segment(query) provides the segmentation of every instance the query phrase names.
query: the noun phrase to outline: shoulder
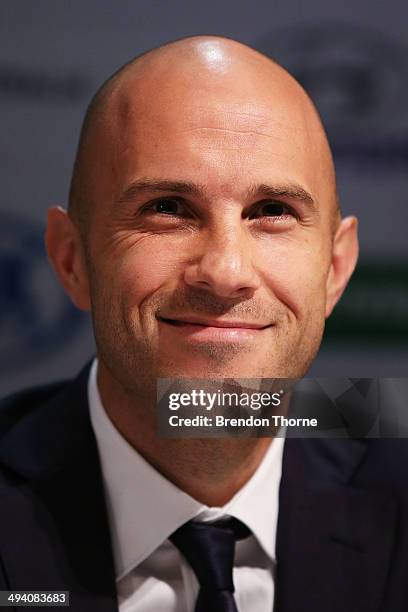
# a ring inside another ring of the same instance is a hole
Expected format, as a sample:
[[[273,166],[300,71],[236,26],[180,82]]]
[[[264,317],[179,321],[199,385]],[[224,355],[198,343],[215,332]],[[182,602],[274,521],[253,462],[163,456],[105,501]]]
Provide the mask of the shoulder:
[[[93,442],[92,426],[89,417],[87,393],[90,366],[90,362],[81,371],[76,378],[27,389],[14,394],[0,401],[0,471],[12,469],[16,473],[28,478],[44,475],[53,471],[58,465],[62,465],[67,457],[76,456],[81,448],[89,448]]]
[[[86,399],[89,371],[93,361],[89,361],[74,379],[62,380],[28,388],[12,394],[0,400],[0,441],[19,424],[32,421],[44,413],[44,418],[49,419],[56,409],[61,416],[60,408],[81,403]]]
[[[22,390],[0,399],[0,440],[13,426],[16,423],[33,412],[41,406],[46,403],[61,391],[69,381],[59,381],[53,383],[32,387]]]

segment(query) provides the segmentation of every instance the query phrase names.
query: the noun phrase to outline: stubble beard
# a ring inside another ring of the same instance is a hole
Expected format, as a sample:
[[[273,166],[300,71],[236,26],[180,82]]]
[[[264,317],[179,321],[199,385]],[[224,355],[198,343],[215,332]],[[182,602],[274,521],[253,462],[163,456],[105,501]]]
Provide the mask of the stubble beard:
[[[264,353],[264,357],[260,359],[258,353],[254,353],[252,360],[250,354],[253,348],[249,345],[231,343],[225,344],[207,342],[191,349],[205,364],[201,371],[186,375],[192,356],[186,349],[185,366],[182,362],[184,355],[176,356],[155,350],[147,338],[142,336],[139,328],[130,322],[123,328],[115,324],[111,311],[109,317],[93,312],[94,326],[98,354],[113,377],[123,388],[130,399],[154,410],[156,402],[156,388],[157,378],[201,378],[205,379],[234,378],[283,378],[298,379],[306,374],[318,351],[324,330],[324,323],[319,325],[316,321],[304,323],[300,332],[292,335],[288,343],[290,334],[282,319],[275,327],[275,331],[271,336],[271,348]],[[246,356],[245,362],[251,364],[249,370],[243,368],[240,356]]]

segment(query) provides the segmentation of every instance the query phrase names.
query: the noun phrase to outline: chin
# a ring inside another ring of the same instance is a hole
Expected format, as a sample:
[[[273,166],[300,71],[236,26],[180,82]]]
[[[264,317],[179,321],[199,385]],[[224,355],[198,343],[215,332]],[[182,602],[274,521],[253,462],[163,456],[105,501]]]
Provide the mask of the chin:
[[[270,365],[262,367],[259,366],[259,361],[255,358],[239,360],[230,358],[224,359],[198,358],[188,355],[187,357],[177,362],[175,360],[161,368],[158,377],[165,378],[202,378],[206,379],[229,378],[261,378],[272,377],[271,369]],[[283,373],[279,376],[285,376]]]

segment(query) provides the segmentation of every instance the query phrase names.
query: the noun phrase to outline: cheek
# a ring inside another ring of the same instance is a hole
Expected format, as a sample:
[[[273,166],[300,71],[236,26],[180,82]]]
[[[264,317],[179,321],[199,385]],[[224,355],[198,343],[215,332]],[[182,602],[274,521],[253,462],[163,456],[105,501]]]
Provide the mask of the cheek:
[[[121,302],[132,305],[140,305],[162,286],[174,278],[177,269],[176,260],[176,251],[169,242],[161,241],[160,246],[154,241],[142,241],[130,249],[115,261],[114,276],[114,282],[117,292],[121,294]]]
[[[265,283],[280,302],[284,304],[297,319],[302,319],[308,316],[312,309],[318,317],[321,309],[323,315],[325,300],[325,284],[327,272],[326,256],[319,244],[309,240],[301,242],[288,238],[277,240],[262,249],[262,255],[264,278]]]

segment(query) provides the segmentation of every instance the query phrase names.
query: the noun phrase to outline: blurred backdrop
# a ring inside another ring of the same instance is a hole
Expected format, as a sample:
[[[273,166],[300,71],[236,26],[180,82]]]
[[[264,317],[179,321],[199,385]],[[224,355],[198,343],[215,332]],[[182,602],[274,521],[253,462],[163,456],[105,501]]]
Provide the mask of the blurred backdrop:
[[[357,0],[342,2],[283,0],[204,0],[88,0],[76,3],[66,0],[2,0],[0,7],[0,105],[2,125],[0,144],[1,174],[0,235],[0,396],[21,387],[75,374],[94,352],[90,320],[71,306],[48,268],[43,243],[47,206],[66,203],[72,166],[84,111],[94,91],[113,71],[137,54],[166,41],[193,34],[217,34],[235,38],[273,56],[300,80],[317,104],[325,122],[334,151],[343,213],[356,213],[360,221],[361,256],[358,270],[327,327],[323,346],[310,374],[322,376],[408,376],[408,6],[405,0]]]

